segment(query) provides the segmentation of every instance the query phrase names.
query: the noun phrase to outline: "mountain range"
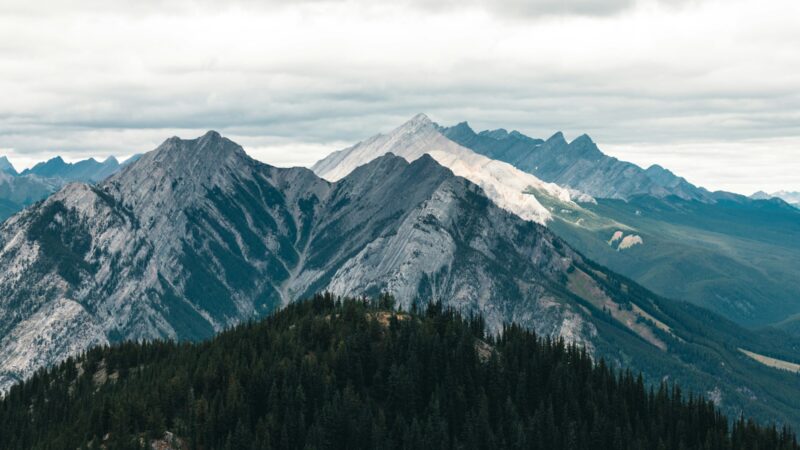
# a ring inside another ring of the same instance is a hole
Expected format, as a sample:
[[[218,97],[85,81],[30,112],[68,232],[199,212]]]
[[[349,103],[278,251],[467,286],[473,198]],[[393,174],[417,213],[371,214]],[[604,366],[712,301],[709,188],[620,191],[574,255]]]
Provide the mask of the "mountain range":
[[[4,173],[8,174],[12,176],[16,176],[18,174],[16,170],[6,156],[2,156],[0,159],[0,173]]]
[[[465,178],[480,186],[494,203],[524,219],[546,224],[553,217],[550,209],[544,207],[535,196],[527,192],[533,189],[540,191],[564,204],[575,205],[573,201],[594,202],[593,198],[578,191],[566,189],[556,184],[543,182],[538,178],[518,169],[507,163],[489,158],[457,144],[443,135],[436,124],[423,114],[418,114],[409,121],[387,134],[379,134],[344,150],[335,152],[310,167],[316,174],[330,181],[336,181],[359,166],[367,163],[379,155],[393,153],[409,161],[415,160],[426,154],[430,156],[457,175]]]
[[[441,135],[476,153],[505,162],[542,180],[592,196],[595,201],[570,204],[534,186],[529,190],[550,213],[549,227],[583,254],[665,296],[689,301],[711,309],[739,323],[749,326],[777,325],[794,330],[796,317],[800,309],[800,213],[781,202],[757,200],[726,192],[709,192],[659,166],[645,169],[603,154],[588,136],[583,135],[568,143],[560,132],[546,140],[527,137],[518,131],[494,130],[476,133],[464,122],[452,127],[436,126]],[[417,152],[438,150],[443,146],[426,144]]]
[[[326,180],[305,168],[277,168],[252,160],[240,146],[212,131],[195,140],[173,138],[98,184],[72,183],[0,224],[0,386],[5,389],[41,368],[94,346],[126,340],[205,339],[232,325],[266,314],[318,292],[370,296],[385,292],[395,295],[399,307],[407,309],[420,302],[437,301],[467,314],[481,315],[492,333],[512,322],[546,336],[560,337],[583,346],[595,358],[643,371],[648,381],[676,380],[691,391],[706,394],[727,412],[800,424],[800,387],[796,386],[793,361],[800,361],[800,341],[776,330],[749,331],[699,306],[663,298],[586,258],[547,228],[557,220],[542,213],[540,197],[575,209],[594,204],[593,198],[554,187],[508,165],[472,156],[474,152],[454,143],[449,154],[423,153],[411,161],[384,150],[406,151],[409,142],[394,146],[396,136],[378,138],[339,153],[314,167],[336,181]],[[411,140],[420,133],[442,144],[425,117],[417,117],[399,133]],[[531,180],[522,197],[507,197],[520,180]],[[489,165],[488,176],[474,174],[482,165]],[[527,221],[518,212],[531,213]]]
[[[800,208],[800,192],[795,192],[782,190],[769,194],[763,191],[759,191],[751,195],[750,198],[758,200],[765,200],[774,198],[778,198],[788,203],[793,206]]]
[[[713,195],[706,190],[695,186],[658,165],[643,169],[631,163],[618,160],[601,152],[589,136],[584,134],[570,142],[566,141],[562,133],[558,132],[546,140],[531,138],[516,131],[508,132],[503,129],[475,133],[465,121],[453,127],[439,127],[440,132],[449,139],[490,158],[506,162],[543,180],[584,192],[595,197],[626,200],[638,195],[647,195],[659,198],[674,196],[688,200],[712,201]]]
[[[135,342],[97,348],[39,373],[14,387],[0,401],[0,447],[6,450],[111,448],[116,449],[329,449],[367,450],[396,448],[425,449],[633,450],[638,449],[730,450],[755,449],[797,450],[796,436],[785,427],[754,423],[750,418],[724,416],[710,400],[686,395],[681,386],[662,382],[652,390],[637,373],[619,370],[593,360],[583,349],[552,340],[517,326],[507,326],[501,335],[487,334],[479,317],[465,318],[437,304],[409,311],[394,311],[391,298],[383,296],[368,302],[321,295],[288,306],[266,318],[237,326],[201,343]]]
[[[141,155],[135,155],[121,163],[114,157],[109,157],[104,162],[99,162],[92,158],[72,163],[67,163],[59,156],[18,173],[6,156],[0,157],[0,222],[29,205],[46,197],[68,183],[77,181],[91,183],[101,181],[137,159]]]

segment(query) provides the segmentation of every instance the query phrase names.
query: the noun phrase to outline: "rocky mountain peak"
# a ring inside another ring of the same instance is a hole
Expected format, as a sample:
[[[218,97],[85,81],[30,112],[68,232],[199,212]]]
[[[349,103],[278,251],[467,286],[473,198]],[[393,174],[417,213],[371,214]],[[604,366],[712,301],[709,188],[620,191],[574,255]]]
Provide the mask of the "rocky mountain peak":
[[[1,158],[0,156],[0,172],[7,173],[13,175],[17,175],[17,171],[16,170],[6,156],[2,156]]]
[[[549,138],[546,141],[546,143],[552,146],[553,145],[565,145],[566,141],[562,132],[558,131]]]
[[[146,168],[154,170],[156,165],[173,174],[184,173],[195,176],[209,175],[225,166],[237,163],[249,158],[241,146],[223,137],[215,131],[210,131],[197,139],[182,139],[178,137],[169,138],[157,148],[143,156],[130,167],[140,169],[132,172],[139,172]]]
[[[103,182],[103,188],[113,192],[129,207],[142,207],[147,216],[156,216],[160,213],[152,207],[178,210],[196,198],[204,196],[209,189],[217,188],[226,190],[232,181],[231,173],[245,175],[250,172],[247,168],[258,163],[247,156],[242,147],[214,131],[209,131],[201,137],[194,139],[169,138],[157,148],[143,156]]]
[[[442,130],[452,134],[461,136],[466,137],[471,137],[476,135],[475,131],[474,131],[466,121],[464,121],[459,123],[452,127],[446,128],[442,128]]]
[[[493,201],[502,208],[515,214],[524,219],[542,224],[551,219],[551,212],[541,204],[533,192],[537,190],[561,202],[571,203],[570,194],[568,190],[554,184],[544,182],[535,176],[524,172],[507,163],[493,160],[458,143],[443,133],[451,134],[447,129],[443,129],[426,118],[421,122],[416,118],[386,134],[379,134],[348,148],[332,154],[316,163],[312,168],[316,174],[329,181],[341,179],[357,167],[389,152],[396,154],[409,161],[414,161],[425,154],[429,155],[441,165],[451,170],[455,175],[463,177],[480,186]],[[472,135],[473,138],[487,139],[483,136]],[[529,142],[522,142],[526,147]]]
[[[509,132],[503,128],[499,128],[499,129],[483,131],[479,134],[490,137],[497,140],[501,140],[505,139],[509,137]]]
[[[597,146],[587,134],[583,134],[571,141],[567,147],[570,153],[570,157],[575,158],[579,158],[596,163],[608,158],[605,154],[602,153]]]
[[[419,113],[406,122],[398,128],[391,133],[401,132],[410,134],[418,132],[421,130],[435,129],[436,125],[427,115],[423,113]]]
[[[751,195],[750,197],[751,199],[762,200],[771,198],[771,195],[766,192],[762,190],[759,190]]]
[[[587,135],[589,134],[582,134],[571,142],[571,144],[580,145],[595,145],[593,141],[590,136]]]

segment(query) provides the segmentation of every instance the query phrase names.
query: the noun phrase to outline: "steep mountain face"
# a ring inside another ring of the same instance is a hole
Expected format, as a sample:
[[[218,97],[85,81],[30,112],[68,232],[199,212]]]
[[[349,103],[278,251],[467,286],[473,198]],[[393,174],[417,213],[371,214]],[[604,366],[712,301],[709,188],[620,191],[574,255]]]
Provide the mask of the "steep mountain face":
[[[564,189],[552,183],[547,183],[504,162],[493,160],[457,144],[443,135],[438,126],[423,114],[419,114],[406,123],[387,134],[379,134],[346,149],[334,153],[316,163],[311,169],[318,175],[330,181],[338,180],[359,166],[367,163],[380,156],[391,152],[411,162],[427,153],[440,164],[481,187],[497,205],[516,214],[522,218],[543,224],[551,219],[551,212],[542,206],[533,191],[542,192],[562,203],[574,205],[570,197],[587,202],[592,201],[591,197]]]
[[[6,157],[0,158],[0,222],[29,205],[44,198],[70,182],[78,182],[94,183],[100,181],[117,172],[127,165],[137,160],[141,155],[135,155],[121,164],[113,156],[101,163],[91,159],[86,160],[75,163],[65,163],[61,157],[57,157],[37,165],[18,174]]]
[[[751,326],[780,323],[800,316],[800,301],[796,294],[800,289],[800,221],[799,211],[774,202],[751,201],[740,195],[722,192],[709,193],[701,188],[696,188],[660,166],[652,166],[646,170],[604,155],[588,137],[583,136],[567,144],[560,132],[546,141],[532,139],[518,133],[499,130],[476,133],[464,123],[443,130],[445,135],[482,154],[505,161],[542,179],[577,188],[596,196],[596,203],[582,204],[580,209],[551,200],[547,195],[537,195],[540,202],[552,212],[553,220],[547,225],[582,253],[600,263],[633,279],[664,296],[686,300],[711,309],[737,322]]]
[[[558,299],[547,285],[563,275],[573,254],[554,247],[552,236],[542,236],[541,229],[493,206],[476,186],[444,169],[428,156],[410,164],[397,156],[382,157],[332,185],[305,169],[275,169],[248,158],[240,147],[212,132],[197,140],[172,139],[100,185],[71,184],[38,205],[10,218],[0,229],[0,317],[0,353],[5,385],[28,374],[44,363],[94,344],[118,339],[203,338],[246,318],[260,315],[321,289],[339,293],[392,291],[399,294],[406,307],[421,292],[459,304],[462,309],[483,313],[496,329],[506,320],[515,320],[581,342],[593,333],[572,310],[548,307]],[[554,312],[536,315],[537,308]],[[527,299],[521,309],[516,298]]]
[[[546,336],[558,336],[585,346],[594,357],[604,357],[612,363],[644,371],[649,380],[677,379],[694,392],[708,393],[729,413],[745,410],[756,416],[800,423],[800,392],[791,373],[769,368],[764,361],[800,362],[800,344],[786,335],[748,332],[705,310],[659,298],[634,283],[586,260],[547,229],[495,205],[478,186],[424,155],[410,162],[395,155],[380,156],[332,184],[303,168],[279,169],[253,161],[234,143],[211,132],[196,140],[169,139],[157,149],[98,185],[70,184],[46,200],[14,216],[0,227],[0,388],[4,389],[35,370],[94,345],[126,339],[201,339],[248,318],[260,316],[319,291],[361,296],[390,291],[406,310],[415,302],[437,300],[467,313],[482,314],[492,332],[512,321]]]
[[[441,128],[443,134],[452,140],[483,155],[506,162],[545,181],[581,191],[598,198],[627,199],[637,195],[648,195],[661,198],[673,195],[686,200],[714,201],[711,193],[702,188],[696,187],[662,167],[655,165],[645,170],[633,164],[603,154],[586,134],[568,143],[560,132],[546,140],[532,139],[516,131],[509,133],[504,130],[485,131],[477,134],[465,122],[453,127]]]

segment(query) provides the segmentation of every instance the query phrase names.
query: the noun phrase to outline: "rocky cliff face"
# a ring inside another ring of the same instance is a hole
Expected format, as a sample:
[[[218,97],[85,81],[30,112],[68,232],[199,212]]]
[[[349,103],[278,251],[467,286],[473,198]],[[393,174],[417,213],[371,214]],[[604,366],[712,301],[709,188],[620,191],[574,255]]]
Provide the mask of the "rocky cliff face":
[[[504,323],[514,322],[548,336],[565,338],[616,364],[644,371],[649,380],[676,379],[694,392],[715,392],[721,406],[731,413],[746,408],[765,418],[778,412],[798,422],[800,392],[791,376],[763,366],[737,349],[800,361],[800,345],[783,335],[779,348],[773,335],[765,337],[740,328],[704,310],[661,298],[585,259],[540,224],[525,220],[491,201],[485,190],[424,154],[410,161],[390,153],[373,159],[332,183],[303,168],[279,169],[251,160],[241,147],[213,132],[192,140],[173,138],[99,185],[73,184],[0,224],[0,391],[39,368],[96,345],[128,339],[202,339],[224,328],[323,290],[345,295],[395,294],[401,308],[432,300],[485,317],[490,330],[500,331]]]
[[[316,163],[311,170],[326,180],[334,181],[348,174],[357,167],[389,152],[402,157],[408,161],[413,161],[426,154],[458,176],[464,177],[482,188],[485,193],[494,203],[526,220],[531,220],[545,225],[552,217],[551,211],[542,205],[534,192],[540,192],[561,204],[575,206],[574,201],[593,201],[591,197],[565,189],[555,184],[544,182],[535,176],[520,170],[505,162],[491,159],[456,143],[443,135],[440,128],[423,114],[419,114],[404,124],[388,133],[374,136],[349,148],[334,153]]]
[[[32,208],[13,217],[0,228],[0,337],[1,368],[4,386],[31,373],[36,368],[98,343],[124,339],[200,339],[249,317],[260,316],[291,301],[324,290],[347,295],[393,292],[406,308],[416,299],[438,299],[467,311],[484,314],[492,327],[498,331],[504,321],[512,320],[587,344],[594,331],[552,288],[577,256],[539,226],[522,220],[489,202],[481,189],[425,156],[411,163],[391,154],[377,159],[332,184],[304,169],[278,169],[251,160],[237,144],[211,132],[196,140],[171,139],[118,174],[97,185],[71,184]]]
[[[544,180],[579,189],[595,196],[598,204],[582,204],[580,209],[550,201],[546,196],[538,195],[542,204],[552,211],[553,220],[547,226],[584,255],[664,296],[685,300],[713,310],[741,324],[752,326],[779,324],[799,311],[797,297],[799,252],[797,244],[800,231],[797,211],[775,200],[771,202],[754,202],[740,195],[719,191],[712,193],[695,186],[661,166],[655,165],[645,169],[603,154],[587,135],[568,143],[560,132],[546,140],[533,139],[516,132],[498,130],[475,133],[465,122],[452,127],[439,129],[445,136],[483,155],[505,161]],[[618,233],[625,234],[623,245],[610,245],[608,240]],[[759,192],[755,198],[770,198],[774,195]]]

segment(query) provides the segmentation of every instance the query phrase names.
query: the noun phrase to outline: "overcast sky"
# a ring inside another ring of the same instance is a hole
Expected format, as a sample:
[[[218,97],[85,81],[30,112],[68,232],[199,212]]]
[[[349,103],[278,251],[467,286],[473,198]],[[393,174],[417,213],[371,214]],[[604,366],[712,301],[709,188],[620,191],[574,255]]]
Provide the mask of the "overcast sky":
[[[193,137],[213,128],[241,143],[251,155],[274,165],[308,165],[330,152],[379,132],[386,132],[421,111],[444,126],[467,120],[476,130],[502,127],[545,138],[561,129],[569,140],[587,132],[606,153],[646,166],[656,162],[707,188],[749,193],[757,190],[800,189],[800,3],[796,0],[523,0],[295,1],[179,1],[175,2],[78,0],[43,2],[1,0],[0,5],[0,149],[20,168],[58,154],[70,161],[87,157],[123,156],[152,149],[169,136]]]

